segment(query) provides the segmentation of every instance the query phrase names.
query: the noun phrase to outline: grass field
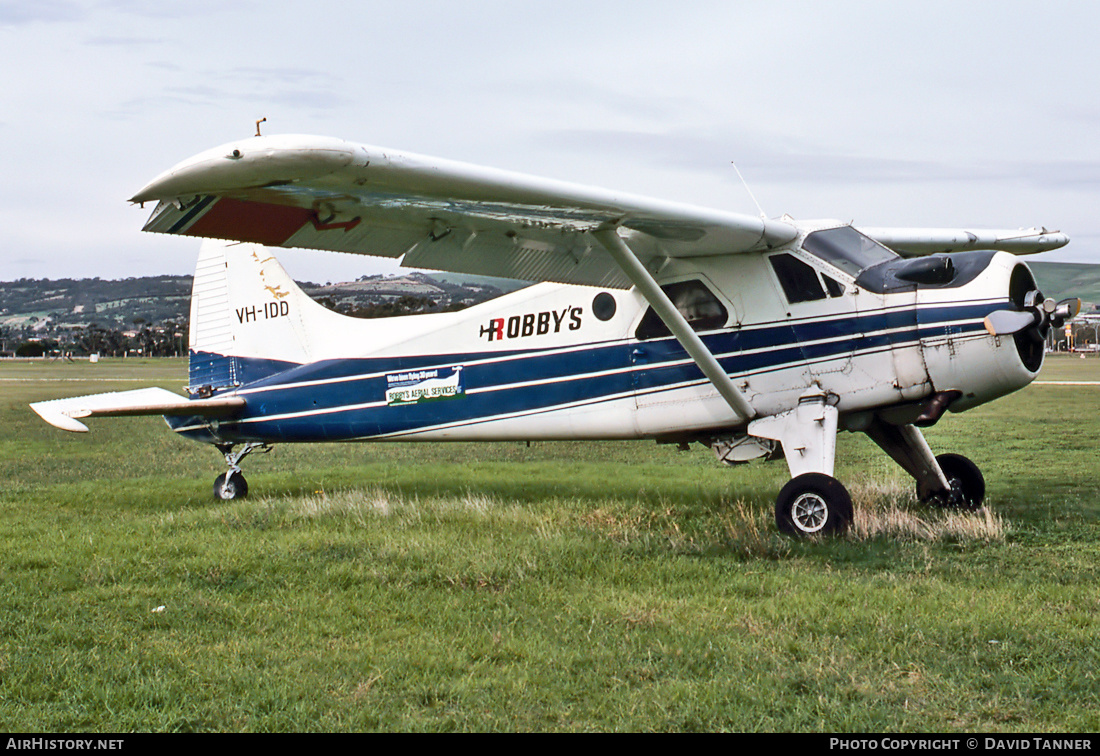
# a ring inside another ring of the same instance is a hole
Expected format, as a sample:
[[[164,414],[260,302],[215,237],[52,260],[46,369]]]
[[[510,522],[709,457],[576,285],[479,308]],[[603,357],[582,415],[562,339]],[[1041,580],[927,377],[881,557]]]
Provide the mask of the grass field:
[[[775,533],[771,503],[788,474],[782,462],[723,469],[706,448],[683,452],[649,443],[590,443],[286,446],[245,461],[253,496],[244,502],[214,503],[209,489],[224,463],[214,450],[173,436],[156,417],[91,421],[91,434],[68,434],[43,424],[25,405],[32,400],[153,385],[179,390],[186,373],[182,360],[77,363],[0,363],[0,728],[9,731],[567,731],[1096,732],[1100,727],[1100,498],[1097,493],[1100,386],[1035,385],[991,405],[947,418],[926,434],[935,450],[964,452],[981,465],[988,481],[988,512],[956,519],[913,502],[911,482],[863,436],[841,434],[837,470],[859,507],[856,533],[840,541],[794,542]],[[1100,359],[1050,358],[1040,381],[1100,381]]]

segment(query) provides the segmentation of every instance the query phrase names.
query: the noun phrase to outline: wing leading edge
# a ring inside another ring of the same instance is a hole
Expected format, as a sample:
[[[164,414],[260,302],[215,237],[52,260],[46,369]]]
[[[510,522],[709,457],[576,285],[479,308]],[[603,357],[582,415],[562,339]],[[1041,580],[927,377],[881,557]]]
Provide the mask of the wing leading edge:
[[[797,238],[798,230],[789,223],[657,200],[541,178],[318,137],[276,136],[245,139],[198,155],[163,173],[131,199],[135,202],[160,202],[144,229],[148,231],[255,242],[269,246],[321,249],[400,258],[405,266],[538,280],[627,288],[631,283],[589,232],[618,226],[644,263],[664,258],[730,254],[780,246]]]
[[[641,263],[654,271],[664,259],[734,254],[778,248],[797,239],[801,230],[794,221],[768,219],[664,201],[322,137],[283,135],[249,138],[198,154],[160,175],[132,198],[133,203],[159,202],[144,231],[251,242],[267,246],[317,249],[399,258],[404,266],[506,277],[629,289],[631,281],[592,234],[616,227]],[[1068,244],[1068,236],[1042,229],[984,231],[947,229],[863,228],[868,235],[906,257],[972,249],[997,249],[1022,254],[1046,251]]]

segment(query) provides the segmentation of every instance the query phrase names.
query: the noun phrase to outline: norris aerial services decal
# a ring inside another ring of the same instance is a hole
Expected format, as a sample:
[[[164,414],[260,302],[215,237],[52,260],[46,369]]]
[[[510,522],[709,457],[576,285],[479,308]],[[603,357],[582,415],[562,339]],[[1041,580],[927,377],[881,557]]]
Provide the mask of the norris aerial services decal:
[[[545,335],[552,333],[559,333],[564,329],[572,331],[580,329],[582,321],[583,308],[572,306],[562,309],[517,315],[507,318],[494,318],[481,328],[478,336],[487,338],[489,342]]]
[[[463,366],[455,366],[450,368],[442,368],[410,371],[386,375],[386,406],[399,406],[464,397]]]

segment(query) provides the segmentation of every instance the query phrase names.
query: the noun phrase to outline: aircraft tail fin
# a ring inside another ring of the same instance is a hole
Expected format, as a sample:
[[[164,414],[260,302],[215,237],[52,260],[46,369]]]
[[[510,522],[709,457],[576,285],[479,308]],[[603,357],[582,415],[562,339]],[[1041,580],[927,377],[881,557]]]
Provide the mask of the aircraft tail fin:
[[[207,240],[202,244],[194,278],[191,305],[189,388],[192,394],[207,396],[313,360],[327,351],[327,345],[347,318],[326,309],[309,298],[285,271],[269,250],[259,245]]]

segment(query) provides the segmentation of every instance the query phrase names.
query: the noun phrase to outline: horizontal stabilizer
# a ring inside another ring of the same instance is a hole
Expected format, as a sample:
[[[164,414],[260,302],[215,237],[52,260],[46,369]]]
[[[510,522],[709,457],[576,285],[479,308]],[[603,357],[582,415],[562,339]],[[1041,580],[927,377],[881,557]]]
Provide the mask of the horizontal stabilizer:
[[[193,400],[161,388],[145,388],[129,391],[104,393],[32,403],[30,407],[45,421],[58,428],[74,432],[87,432],[89,428],[75,418],[102,416],[140,416],[145,415],[223,417],[234,415],[244,407],[246,401],[237,395]]]

